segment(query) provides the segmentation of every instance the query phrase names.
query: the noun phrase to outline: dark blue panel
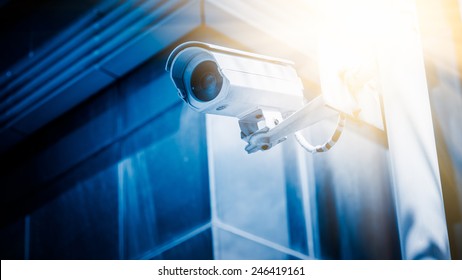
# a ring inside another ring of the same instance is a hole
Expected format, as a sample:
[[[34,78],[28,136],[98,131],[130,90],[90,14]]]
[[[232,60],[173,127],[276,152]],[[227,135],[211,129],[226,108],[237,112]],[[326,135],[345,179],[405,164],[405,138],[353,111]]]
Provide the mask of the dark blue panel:
[[[121,148],[119,143],[115,143],[101,150],[86,160],[85,160],[76,166],[72,168],[62,176],[55,180],[48,186],[56,190],[54,192],[48,191],[48,193],[58,193],[68,189],[73,186],[74,186],[79,182],[84,181],[96,175],[109,167],[116,165],[120,158],[120,152]]]
[[[43,180],[48,179],[76,163],[82,160],[112,142],[117,135],[117,123],[118,115],[116,103],[116,90],[113,88],[108,90],[93,100],[85,106],[80,107],[73,115],[69,117],[67,123],[74,129],[67,134],[63,136],[53,145],[43,151],[35,160],[35,170],[40,173]],[[45,166],[43,162],[49,162]],[[80,120],[72,120],[72,118],[78,119]],[[76,121],[80,125],[75,125]]]
[[[10,148],[16,143],[24,139],[24,136],[20,133],[11,129],[11,127],[0,132],[0,140],[1,138],[0,145],[0,154],[1,154],[6,151]]]
[[[1,202],[9,208],[10,212],[1,218],[11,221],[47,202],[51,198],[75,185],[78,181],[83,181],[111,165],[116,164],[120,159],[120,145],[116,142],[119,138],[118,131],[119,125],[118,102],[118,91],[113,87],[98,94],[50,124],[28,139],[9,154],[0,158],[0,180],[3,186],[0,197]]]
[[[124,258],[138,258],[146,252],[173,240],[198,225],[210,220],[210,213],[208,179],[204,121],[204,116],[182,106],[173,107],[161,117],[152,122],[154,126],[148,125],[130,136],[123,144],[124,154],[131,154],[135,151],[139,151],[119,163],[119,179],[123,195],[125,250]],[[180,121],[179,131],[165,129],[171,126],[176,127]],[[158,124],[160,129],[154,129]]]
[[[44,143],[44,147],[41,147],[37,154],[24,155],[30,159],[25,158],[22,166],[6,175],[5,184],[13,186],[21,186],[18,191],[24,188],[38,185],[52,179],[77,163],[85,159],[110,143],[117,137],[118,120],[117,103],[117,92],[114,88],[110,88],[69,113],[60,120],[54,123],[38,134],[34,140],[38,142],[29,144],[40,146],[40,143]],[[28,173],[28,177],[23,175]]]
[[[341,259],[341,238],[339,230],[339,219],[342,219],[338,215],[335,205],[335,195],[333,189],[333,182],[329,176],[319,176],[317,180],[317,188],[322,189],[317,195],[317,203],[319,206],[317,211],[319,222],[319,239],[321,250],[321,259]]]
[[[177,102],[174,106],[169,107],[166,111],[159,115],[154,119],[142,126],[141,126],[132,133],[123,139],[122,158],[128,157],[151,146],[153,143],[158,142],[167,137],[176,133],[180,128],[181,119],[180,118],[183,105]]]
[[[129,131],[145,123],[154,117],[168,110],[171,106],[180,102],[177,92],[164,68],[165,61],[154,59],[130,75],[121,82],[119,87],[120,93],[120,100],[122,123],[122,131]],[[162,128],[159,129],[155,132],[162,132]]]
[[[287,208],[287,215],[289,231],[288,230],[289,236],[290,248],[298,251],[304,254],[308,255],[308,238],[306,228],[306,222],[303,201],[303,193],[302,189],[304,185],[299,173],[300,167],[300,163],[297,159],[297,154],[296,143],[290,139],[285,142],[283,146],[284,151],[283,155],[285,176],[286,176],[286,186]],[[301,172],[306,172],[304,169]]]
[[[161,259],[168,260],[209,260],[213,259],[212,234],[210,228],[168,250],[153,258],[157,260]]]
[[[30,259],[118,259],[118,206],[117,169],[113,167],[96,175],[92,178],[79,184],[75,187],[49,203],[32,213],[30,225]]]
[[[25,223],[24,218],[14,223],[1,228],[0,231],[0,259],[7,260],[24,259],[25,255]]]
[[[321,258],[330,259],[400,259],[400,244],[398,235],[392,189],[387,158],[387,151],[385,147],[352,131],[354,127],[350,122],[342,134],[342,138],[330,152],[313,156],[314,174],[316,185],[317,212],[319,224],[319,231]],[[311,128],[311,135],[314,143],[320,143],[325,140],[325,136],[330,134],[332,124],[320,124]],[[367,128],[363,127],[365,133]]]

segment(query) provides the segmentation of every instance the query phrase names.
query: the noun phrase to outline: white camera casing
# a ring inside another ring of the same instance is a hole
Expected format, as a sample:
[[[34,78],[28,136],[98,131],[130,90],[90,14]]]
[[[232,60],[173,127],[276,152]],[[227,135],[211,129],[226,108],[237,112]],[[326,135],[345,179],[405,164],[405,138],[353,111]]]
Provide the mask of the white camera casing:
[[[284,60],[255,54],[227,48],[199,42],[187,42],[180,45],[173,50],[167,61],[166,70],[170,72],[171,79],[177,88],[180,96],[190,107],[198,112],[236,117],[240,119],[260,109],[279,112],[283,115],[296,111],[304,106],[303,85],[294,68],[292,62]],[[217,72],[222,78],[221,86],[217,95],[210,100],[205,101],[198,98],[193,91],[192,76],[196,68],[205,61],[210,61],[209,66],[216,62]]]

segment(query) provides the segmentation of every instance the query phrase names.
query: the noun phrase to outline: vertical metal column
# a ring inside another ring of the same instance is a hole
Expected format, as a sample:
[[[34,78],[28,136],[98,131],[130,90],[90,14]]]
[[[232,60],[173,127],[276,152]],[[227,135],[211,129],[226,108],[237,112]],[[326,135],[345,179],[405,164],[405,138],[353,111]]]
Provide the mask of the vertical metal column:
[[[462,20],[462,0],[459,0],[459,6],[460,16]]]
[[[383,39],[379,47],[378,62],[379,78],[383,95],[384,109],[389,145],[390,166],[392,170],[400,240],[403,259],[449,259],[450,255],[446,223],[431,113],[423,60],[422,49],[417,25],[415,0],[394,0],[386,1],[387,25]]]

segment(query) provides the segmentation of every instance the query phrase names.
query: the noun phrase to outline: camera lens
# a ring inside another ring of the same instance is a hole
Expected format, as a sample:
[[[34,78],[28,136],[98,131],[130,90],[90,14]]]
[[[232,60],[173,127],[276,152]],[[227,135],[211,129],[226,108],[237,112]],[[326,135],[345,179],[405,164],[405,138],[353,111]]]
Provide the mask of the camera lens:
[[[214,99],[219,93],[222,87],[223,79],[218,70],[217,64],[212,61],[204,61],[199,64],[193,71],[191,78],[191,88],[194,95],[198,100],[206,102]]]

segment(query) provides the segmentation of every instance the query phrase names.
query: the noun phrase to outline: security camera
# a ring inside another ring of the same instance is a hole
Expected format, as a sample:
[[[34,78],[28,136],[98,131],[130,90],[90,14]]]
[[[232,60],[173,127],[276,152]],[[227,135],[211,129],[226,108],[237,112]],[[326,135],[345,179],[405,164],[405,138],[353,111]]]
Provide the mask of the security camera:
[[[179,95],[193,110],[203,113],[222,115],[238,118],[241,131],[241,138],[248,143],[246,150],[250,153],[260,150],[267,150],[286,139],[288,134],[296,132],[306,126],[306,120],[295,120],[294,115],[298,119],[306,119],[299,112],[304,110],[306,106],[303,93],[303,85],[294,68],[294,64],[289,61],[199,42],[186,42],[176,47],[167,59],[166,71],[170,72],[171,78],[178,91]],[[302,112],[304,116],[307,112]]]
[[[240,119],[258,109],[265,108],[283,113],[295,111],[303,106],[303,86],[294,68],[292,62],[199,42],[187,42],[176,47],[170,55],[167,61],[166,70],[170,72],[171,78],[179,92],[180,97],[193,109],[199,112],[236,117]]]

